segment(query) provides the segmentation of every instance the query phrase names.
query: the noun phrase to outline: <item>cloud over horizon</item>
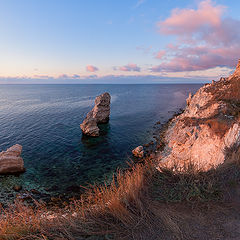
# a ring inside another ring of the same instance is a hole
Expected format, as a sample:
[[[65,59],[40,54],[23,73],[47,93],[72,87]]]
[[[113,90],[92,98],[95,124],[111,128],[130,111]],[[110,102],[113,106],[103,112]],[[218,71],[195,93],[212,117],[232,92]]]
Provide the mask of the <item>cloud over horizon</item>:
[[[127,72],[134,71],[132,72],[136,71],[134,72],[140,72],[141,70],[141,68],[137,66],[137,65],[133,63],[130,63],[124,66],[121,66],[119,69],[119,70],[124,71],[129,71]]]
[[[192,71],[205,70],[217,67],[225,67],[234,68],[240,55],[240,48],[239,44],[240,38],[240,33],[239,29],[240,21],[230,17],[226,18],[223,15],[226,10],[226,7],[221,5],[217,5],[210,0],[206,0],[199,3],[197,9],[174,9],[169,17],[166,19],[157,23],[159,34],[175,36],[176,41],[166,46],[166,50],[161,50],[155,55],[160,61],[164,55],[164,61],[161,61],[161,63],[150,68],[151,72],[171,72]]]
[[[87,71],[90,72],[95,72],[99,70],[96,66],[91,65],[87,65],[86,68]]]

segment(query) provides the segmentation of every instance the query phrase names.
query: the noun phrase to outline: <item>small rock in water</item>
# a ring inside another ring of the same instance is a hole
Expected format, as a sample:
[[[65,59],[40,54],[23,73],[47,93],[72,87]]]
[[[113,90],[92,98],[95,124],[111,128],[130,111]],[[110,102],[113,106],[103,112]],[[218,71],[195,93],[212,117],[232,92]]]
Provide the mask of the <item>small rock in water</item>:
[[[18,191],[22,190],[22,186],[20,185],[16,185],[13,187],[14,191],[20,192]]]
[[[30,192],[33,194],[40,195],[42,193],[40,192],[39,191],[35,189],[31,189]]]
[[[21,173],[25,171],[23,159],[20,157],[22,150],[22,146],[18,144],[15,145],[9,148],[5,151],[0,152],[0,174],[8,174]]]
[[[141,158],[145,155],[144,154],[143,146],[139,146],[137,147],[133,150],[132,151],[132,152],[135,157]]]
[[[32,198],[31,194],[30,194],[28,192],[21,194],[17,195],[17,199],[20,200],[24,201],[27,200],[31,199]]]

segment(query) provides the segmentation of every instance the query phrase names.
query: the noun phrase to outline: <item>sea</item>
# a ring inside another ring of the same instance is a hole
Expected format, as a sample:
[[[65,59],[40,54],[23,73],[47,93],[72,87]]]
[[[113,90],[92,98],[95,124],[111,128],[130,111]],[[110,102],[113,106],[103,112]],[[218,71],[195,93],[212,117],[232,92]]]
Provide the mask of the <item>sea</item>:
[[[20,185],[24,191],[34,190],[50,194],[67,193],[72,186],[87,186],[109,180],[118,169],[126,167],[132,156],[131,152],[135,147],[152,141],[155,122],[160,121],[163,125],[181,108],[185,107],[189,92],[194,93],[203,85],[199,84],[157,84],[119,85],[115,84],[109,85],[88,85],[81,84],[77,85],[0,85],[0,152],[15,144],[21,144],[23,148],[22,155],[26,172],[18,176],[16,175],[0,176],[0,202],[15,196],[14,186]],[[109,92],[111,96],[111,111],[109,123],[101,126],[101,136],[96,138],[84,137],[79,126],[93,106],[95,97],[105,92]]]

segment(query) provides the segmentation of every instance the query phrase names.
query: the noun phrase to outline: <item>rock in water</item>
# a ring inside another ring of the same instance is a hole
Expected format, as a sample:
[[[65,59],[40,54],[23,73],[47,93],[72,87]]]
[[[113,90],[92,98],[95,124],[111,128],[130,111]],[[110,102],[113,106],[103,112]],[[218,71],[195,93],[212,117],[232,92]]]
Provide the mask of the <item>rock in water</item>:
[[[226,80],[224,79],[213,84],[206,84],[197,91],[190,101],[188,100],[188,104],[184,112],[170,121],[168,128],[164,135],[164,150],[158,153],[159,162],[159,166],[178,167],[181,169],[190,164],[196,165],[198,169],[207,170],[229,161],[229,155],[240,148],[240,105],[238,104],[240,101],[240,61],[233,75]]]
[[[107,123],[109,121],[110,111],[110,103],[111,97],[109,93],[105,93],[101,95],[96,97],[95,101],[95,105],[92,111],[93,115],[93,118],[95,118],[98,124],[99,123]]]
[[[137,147],[133,150],[132,151],[132,152],[135,157],[141,158],[145,155],[144,154],[143,146],[139,146]]]
[[[110,102],[111,98],[110,94],[106,92],[107,93],[100,94],[102,95],[96,97],[95,101],[95,105],[93,109],[89,112],[83,122],[80,126],[80,127],[85,135],[92,136],[94,137],[99,136],[99,129],[97,125],[97,124],[102,123],[106,123],[109,121],[110,111]]]
[[[84,134],[90,136],[99,136],[99,128],[98,128],[96,119],[94,118],[93,117],[92,111],[88,113],[86,118],[85,118],[83,122],[80,126]]]
[[[20,157],[22,150],[22,146],[18,144],[17,144],[4,151],[0,152],[0,174],[9,174],[20,173],[25,171],[24,167],[24,163],[22,158]]]

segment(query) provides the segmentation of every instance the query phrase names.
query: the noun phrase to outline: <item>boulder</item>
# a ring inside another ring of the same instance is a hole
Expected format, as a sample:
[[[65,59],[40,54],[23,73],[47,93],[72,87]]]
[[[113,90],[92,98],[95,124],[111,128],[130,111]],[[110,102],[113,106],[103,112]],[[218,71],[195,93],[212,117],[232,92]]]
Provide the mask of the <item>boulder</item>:
[[[22,150],[22,146],[18,144],[15,145],[9,148],[5,151],[0,152],[0,174],[9,174],[20,173],[25,171],[24,167],[24,163],[22,158],[20,157]]]
[[[132,154],[136,157],[141,158],[145,155],[144,154],[143,146],[140,146],[136,147],[133,151],[132,149]]]
[[[22,186],[20,185],[15,185],[13,188],[14,191],[19,192],[21,189],[22,191]]]
[[[110,102],[111,98],[110,94],[106,92],[107,93],[100,94],[102,95],[96,97],[95,101],[95,105],[93,109],[88,113],[82,124],[80,124],[80,128],[82,129],[83,134],[90,136],[96,137],[99,136],[99,131],[98,124],[102,123],[106,123],[109,121],[110,111]]]

